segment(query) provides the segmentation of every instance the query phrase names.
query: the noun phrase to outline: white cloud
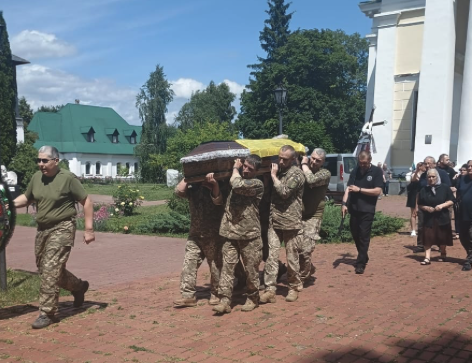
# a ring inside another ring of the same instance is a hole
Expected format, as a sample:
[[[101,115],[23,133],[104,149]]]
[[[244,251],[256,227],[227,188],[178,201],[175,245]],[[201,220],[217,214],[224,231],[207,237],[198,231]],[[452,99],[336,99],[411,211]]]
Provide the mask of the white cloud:
[[[53,69],[40,65],[35,64],[18,67],[17,81],[20,96],[24,96],[34,111],[42,105],[56,105],[69,103],[73,103],[78,98],[82,104],[88,104],[98,106],[111,107],[127,121],[132,124],[140,125],[137,108],[135,107],[136,97],[138,90],[130,87],[121,87],[111,80],[105,79],[84,79],[72,74],[62,71]]]
[[[239,99],[241,94],[245,88],[245,86],[243,85],[241,85],[236,82],[226,79],[224,79],[222,83],[226,83],[229,87],[231,92],[235,94],[236,94],[236,98]]]
[[[175,94],[175,98],[183,98],[190,99],[191,95],[198,90],[203,90],[206,86],[202,83],[193,79],[185,78],[180,78],[175,81],[171,81],[172,85],[171,87]]]
[[[77,53],[77,49],[72,45],[58,38],[53,34],[45,33],[35,30],[24,30],[12,38],[11,42],[11,46],[13,53],[24,58],[31,59],[64,57],[71,56]]]

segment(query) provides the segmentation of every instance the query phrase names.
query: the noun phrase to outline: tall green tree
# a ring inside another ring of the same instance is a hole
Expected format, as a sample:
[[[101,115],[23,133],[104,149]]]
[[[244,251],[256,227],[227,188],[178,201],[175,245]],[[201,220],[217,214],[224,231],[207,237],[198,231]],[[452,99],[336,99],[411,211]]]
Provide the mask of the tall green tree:
[[[185,103],[182,107],[175,119],[175,124],[179,129],[184,130],[190,129],[206,122],[214,122],[225,123],[229,125],[236,114],[236,110],[232,104],[236,96],[230,91],[229,86],[225,83],[217,85],[212,81],[204,91],[197,91],[193,93],[189,102]]]
[[[168,104],[173,100],[174,93],[171,87],[171,83],[167,82],[163,67],[157,65],[155,71],[151,72],[149,78],[141,88],[136,99],[136,103],[142,123],[142,132],[140,144],[136,146],[135,152],[139,159],[140,165],[140,175],[143,180],[147,182],[155,182],[160,180],[163,176],[162,170],[157,170],[151,166],[148,162],[150,155],[159,154],[165,152],[167,139],[175,132],[174,128],[167,125],[165,116]]]
[[[342,31],[322,30],[300,30],[290,34],[285,45],[277,49],[275,58],[285,60],[255,72],[251,85],[251,93],[243,93],[241,100],[241,112],[236,124],[245,137],[252,138],[270,137],[276,134],[277,108],[271,94],[277,84],[275,80],[283,78],[288,91],[287,104],[283,111],[284,134],[289,132],[291,123],[306,124],[320,121],[326,131],[326,136],[333,145],[336,152],[352,152],[356,144],[358,135],[364,119],[367,66],[367,42],[358,34],[348,35]]]
[[[0,10],[0,164],[8,166],[15,153],[17,140],[16,129],[15,107],[16,103],[16,84],[14,66],[12,61],[12,57],[6,23]]]
[[[23,120],[25,128],[28,126],[32,119],[34,115],[34,113],[31,107],[24,96],[19,99],[19,112],[20,116]]]
[[[285,0],[270,0],[267,2],[269,9],[265,11],[269,17],[264,22],[264,27],[260,34],[259,38],[262,49],[266,52],[266,57],[257,57],[259,63],[247,66],[252,69],[249,83],[241,96],[241,109],[235,124],[243,134],[244,138],[270,138],[278,134],[277,129],[274,125],[273,119],[275,119],[278,111],[274,99],[273,90],[278,86],[284,83],[284,73],[275,71],[281,67],[287,61],[279,55],[281,54],[277,51],[286,44],[291,33],[289,29],[289,26],[293,13],[287,13],[291,3],[285,3]]]

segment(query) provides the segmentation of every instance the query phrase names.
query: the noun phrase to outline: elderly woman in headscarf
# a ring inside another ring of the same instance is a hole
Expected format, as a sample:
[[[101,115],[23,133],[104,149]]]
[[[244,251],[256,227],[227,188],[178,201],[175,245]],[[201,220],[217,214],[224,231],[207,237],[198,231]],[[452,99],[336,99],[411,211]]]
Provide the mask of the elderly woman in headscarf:
[[[427,172],[427,187],[421,189],[418,196],[418,208],[424,212],[424,227],[422,231],[423,235],[423,240],[425,251],[425,257],[420,265],[430,265],[431,246],[436,245],[440,247],[441,255],[438,262],[446,262],[446,246],[453,246],[451,222],[448,208],[453,205],[454,199],[451,189],[447,186],[442,184],[437,169],[429,169]]]

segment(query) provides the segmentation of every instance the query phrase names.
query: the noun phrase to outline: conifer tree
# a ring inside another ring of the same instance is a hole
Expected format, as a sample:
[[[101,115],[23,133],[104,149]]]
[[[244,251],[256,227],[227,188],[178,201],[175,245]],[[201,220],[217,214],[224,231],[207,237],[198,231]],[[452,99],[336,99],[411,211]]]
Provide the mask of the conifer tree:
[[[14,68],[6,24],[1,11],[0,12],[0,164],[8,166],[12,158],[15,154],[17,138],[16,129],[15,104],[16,102],[15,83],[15,75]]]

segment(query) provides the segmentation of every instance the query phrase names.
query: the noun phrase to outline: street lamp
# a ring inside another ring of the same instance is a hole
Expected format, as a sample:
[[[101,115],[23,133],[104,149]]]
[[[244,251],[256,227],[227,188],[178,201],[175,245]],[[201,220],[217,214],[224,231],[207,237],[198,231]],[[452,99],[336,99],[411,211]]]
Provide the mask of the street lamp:
[[[274,91],[275,100],[279,110],[279,134],[282,135],[282,129],[283,131],[282,122],[282,110],[286,103],[287,94],[287,90],[281,86],[277,87]]]

